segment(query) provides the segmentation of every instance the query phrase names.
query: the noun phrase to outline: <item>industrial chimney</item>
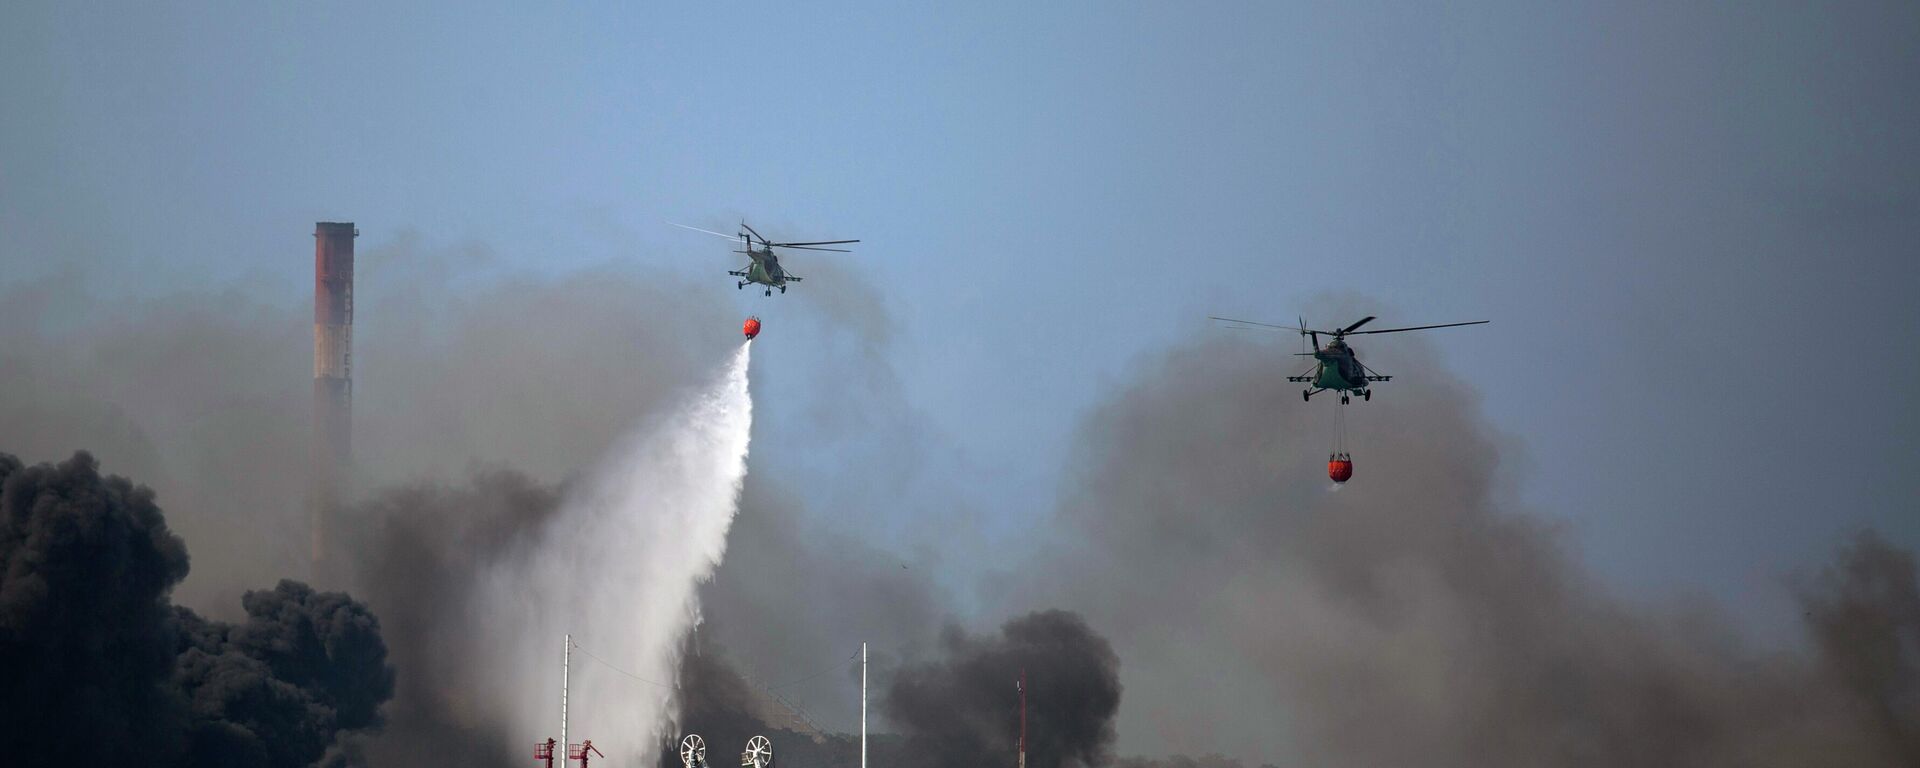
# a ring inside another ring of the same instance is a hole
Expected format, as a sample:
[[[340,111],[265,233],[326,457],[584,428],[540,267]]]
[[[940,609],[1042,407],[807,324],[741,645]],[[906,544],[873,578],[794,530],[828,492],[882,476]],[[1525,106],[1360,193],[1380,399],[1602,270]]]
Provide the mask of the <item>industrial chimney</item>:
[[[355,225],[350,222],[318,222],[315,233],[314,400],[314,429],[312,449],[312,551],[313,576],[317,580],[325,575],[330,542],[330,519],[341,495],[350,462],[352,330]]]

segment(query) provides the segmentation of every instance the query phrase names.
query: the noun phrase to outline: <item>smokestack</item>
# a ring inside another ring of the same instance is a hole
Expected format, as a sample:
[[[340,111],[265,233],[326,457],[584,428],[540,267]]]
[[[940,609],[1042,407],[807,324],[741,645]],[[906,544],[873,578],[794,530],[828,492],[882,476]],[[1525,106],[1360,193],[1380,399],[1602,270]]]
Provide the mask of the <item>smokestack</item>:
[[[353,297],[354,241],[359,233],[352,222],[317,222],[315,231],[314,404],[314,440],[311,453],[313,483],[311,556],[315,580],[324,577],[331,529],[330,518],[338,504],[350,460],[351,392],[351,356]]]

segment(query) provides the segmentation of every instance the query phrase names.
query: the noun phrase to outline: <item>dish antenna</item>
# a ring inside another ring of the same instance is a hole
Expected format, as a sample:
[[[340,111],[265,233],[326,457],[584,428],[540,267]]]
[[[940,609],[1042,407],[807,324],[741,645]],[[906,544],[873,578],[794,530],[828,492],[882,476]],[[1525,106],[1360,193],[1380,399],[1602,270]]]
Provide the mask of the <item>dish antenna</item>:
[[[684,768],[704,768],[706,764],[706,749],[703,738],[696,734],[688,734],[681,740],[679,752]]]
[[[741,767],[746,768],[769,768],[773,762],[773,754],[770,740],[760,735],[754,735],[747,743],[746,748],[741,755]]]

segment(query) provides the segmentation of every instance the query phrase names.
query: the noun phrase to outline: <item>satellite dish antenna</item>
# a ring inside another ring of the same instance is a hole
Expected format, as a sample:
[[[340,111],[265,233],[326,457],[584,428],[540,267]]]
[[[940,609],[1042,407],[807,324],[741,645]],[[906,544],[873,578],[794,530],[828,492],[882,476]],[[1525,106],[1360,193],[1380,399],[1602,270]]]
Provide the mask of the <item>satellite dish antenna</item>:
[[[773,754],[770,741],[765,736],[755,735],[749,740],[741,758],[741,767],[746,768],[769,768],[773,761]]]
[[[682,739],[679,752],[684,768],[705,768],[706,749],[703,738],[696,734],[689,734]]]

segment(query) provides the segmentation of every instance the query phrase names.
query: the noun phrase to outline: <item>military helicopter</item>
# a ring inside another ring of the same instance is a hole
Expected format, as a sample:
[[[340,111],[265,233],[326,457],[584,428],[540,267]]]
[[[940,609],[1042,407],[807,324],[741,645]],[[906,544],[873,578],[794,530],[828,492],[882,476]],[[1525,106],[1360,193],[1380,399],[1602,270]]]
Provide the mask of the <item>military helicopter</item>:
[[[1213,320],[1254,327],[1296,331],[1311,341],[1314,351],[1294,354],[1298,356],[1310,356],[1316,359],[1315,367],[1301,375],[1287,377],[1290,382],[1308,383],[1309,387],[1303,391],[1303,400],[1309,401],[1314,394],[1329,390],[1339,391],[1341,404],[1350,403],[1350,393],[1357,393],[1370,402],[1372,382],[1391,381],[1391,376],[1380,375],[1360,362],[1356,351],[1344,341],[1345,336],[1399,332],[1483,324],[1491,321],[1475,321],[1434,325],[1361,331],[1355,330],[1377,318],[1368,316],[1338,331],[1326,331],[1306,328],[1302,318],[1296,328],[1221,317],[1209,317]],[[1331,335],[1333,340],[1323,347],[1317,342],[1320,335]]]
[[[743,221],[738,236],[744,249],[735,252],[749,255],[750,263],[740,270],[728,271],[729,275],[741,278],[736,287],[742,289],[748,284],[766,285],[765,294],[770,296],[776,288],[784,295],[787,283],[803,281],[800,277],[787,273],[781,265],[773,248],[841,252],[851,252],[845,249],[829,248],[821,246],[856,243],[861,241],[855,240],[774,243],[767,240]],[[682,228],[730,239],[736,236],[679,224],[674,225]]]

